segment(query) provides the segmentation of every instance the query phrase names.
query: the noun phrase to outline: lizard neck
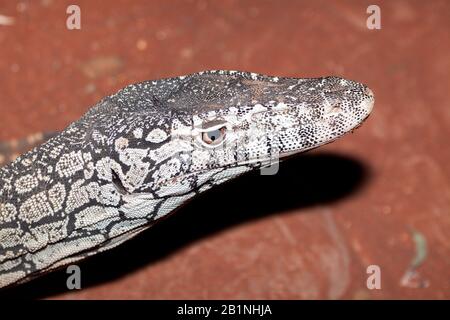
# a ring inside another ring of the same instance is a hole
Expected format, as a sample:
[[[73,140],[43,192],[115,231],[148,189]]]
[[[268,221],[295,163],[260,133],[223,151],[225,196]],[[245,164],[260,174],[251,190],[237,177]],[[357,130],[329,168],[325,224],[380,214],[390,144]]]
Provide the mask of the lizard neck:
[[[33,224],[38,223],[45,216],[53,216],[62,210],[70,185],[78,179],[89,175],[85,165],[90,153],[85,151],[86,146],[74,144],[67,145],[65,134],[51,140],[23,155],[7,166],[0,169],[0,198],[3,209],[0,218],[0,226],[14,221],[16,225]],[[6,213],[4,207],[6,206],[11,209]],[[13,217],[9,216],[12,212],[16,213]]]

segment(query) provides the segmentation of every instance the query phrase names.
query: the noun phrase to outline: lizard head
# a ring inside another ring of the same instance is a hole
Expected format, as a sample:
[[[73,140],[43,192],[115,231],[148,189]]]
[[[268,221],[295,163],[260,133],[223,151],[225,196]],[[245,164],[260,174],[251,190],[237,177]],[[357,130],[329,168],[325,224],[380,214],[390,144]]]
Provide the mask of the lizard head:
[[[279,78],[241,72],[218,71],[200,73],[182,77],[145,82],[129,86],[114,95],[104,99],[60,134],[0,169],[0,181],[4,182],[0,189],[0,287],[27,280],[39,274],[111,248],[132,237],[149,226],[150,222],[167,214],[197,194],[252,169],[270,164],[272,160],[311,149],[334,140],[358,126],[369,116],[374,100],[372,92],[365,85],[335,77],[312,79]]]
[[[276,159],[311,149],[330,142],[359,126],[370,114],[374,101],[374,95],[365,85],[337,77],[314,78],[308,79],[271,77],[252,73],[228,71],[208,71],[182,77],[145,82],[127,87],[112,98],[115,104],[127,102],[122,108],[133,111],[128,119],[127,132],[119,132],[113,137],[117,161],[124,163],[128,173],[122,172],[125,187],[131,192],[145,192],[151,189],[154,197],[170,196],[206,189],[252,169],[267,165]],[[137,163],[139,168],[133,169]]]

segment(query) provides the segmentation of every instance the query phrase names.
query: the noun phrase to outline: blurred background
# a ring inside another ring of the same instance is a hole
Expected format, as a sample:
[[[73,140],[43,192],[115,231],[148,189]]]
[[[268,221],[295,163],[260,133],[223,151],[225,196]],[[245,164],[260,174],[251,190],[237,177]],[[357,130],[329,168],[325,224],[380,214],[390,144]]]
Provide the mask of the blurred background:
[[[0,0],[0,141],[18,139],[34,133],[58,131],[77,119],[100,99],[133,82],[181,75],[208,69],[226,69],[250,71],[277,76],[314,77],[337,75],[367,84],[375,92],[376,102],[372,115],[360,129],[337,142],[281,164],[279,174],[272,176],[248,175],[201,196],[170,217],[124,245],[80,264],[83,290],[70,292],[65,288],[66,274],[63,270],[1,293],[8,297],[75,299],[105,298],[148,299],[382,299],[450,299],[450,95],[450,1],[440,1],[299,1],[236,0],[232,1],[122,1]],[[66,9],[73,3],[81,8],[81,30],[68,30]],[[381,8],[381,29],[369,30],[366,25],[369,14],[365,11],[373,3]],[[367,268],[372,265],[380,266],[381,289],[369,290]]]

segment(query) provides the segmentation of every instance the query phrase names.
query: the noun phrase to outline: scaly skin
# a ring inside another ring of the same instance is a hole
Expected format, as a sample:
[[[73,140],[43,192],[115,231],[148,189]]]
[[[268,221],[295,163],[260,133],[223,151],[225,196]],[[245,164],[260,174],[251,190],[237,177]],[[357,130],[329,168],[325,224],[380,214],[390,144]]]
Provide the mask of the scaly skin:
[[[128,86],[112,96],[106,97],[60,134],[0,169],[0,287],[23,282],[50,270],[82,259],[113,247],[134,236],[196,195],[248,171],[269,164],[275,158],[305,151],[333,141],[361,124],[372,110],[374,99],[372,92],[365,85],[335,77],[304,79],[270,77],[252,73],[228,71],[208,71],[181,77],[144,82]]]

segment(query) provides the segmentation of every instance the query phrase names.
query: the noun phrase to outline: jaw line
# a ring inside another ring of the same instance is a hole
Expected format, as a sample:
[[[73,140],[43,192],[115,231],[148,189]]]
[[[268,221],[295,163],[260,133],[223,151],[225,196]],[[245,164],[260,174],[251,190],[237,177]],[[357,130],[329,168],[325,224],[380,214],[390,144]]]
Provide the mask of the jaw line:
[[[361,127],[364,122],[368,119],[371,113],[370,114],[370,110],[367,115],[359,123],[349,130],[344,133],[333,138],[325,142],[320,143],[314,146],[309,147],[301,150],[295,150],[287,152],[283,152],[278,155],[278,157],[271,157],[257,158],[239,162],[237,162],[233,165],[227,166],[228,167],[234,167],[247,165],[260,162],[262,167],[269,165],[276,162],[280,162],[285,160],[296,156],[305,152],[310,151],[321,146],[331,143],[345,135],[352,133],[356,130]],[[144,192],[140,193],[138,191],[137,195],[151,199],[157,199],[160,197],[154,198],[153,194]],[[199,170],[192,172],[188,173],[180,177],[181,178],[185,177],[192,174],[201,174],[206,172],[209,170]],[[164,183],[161,185],[164,186]],[[220,168],[216,168],[215,170]]]

